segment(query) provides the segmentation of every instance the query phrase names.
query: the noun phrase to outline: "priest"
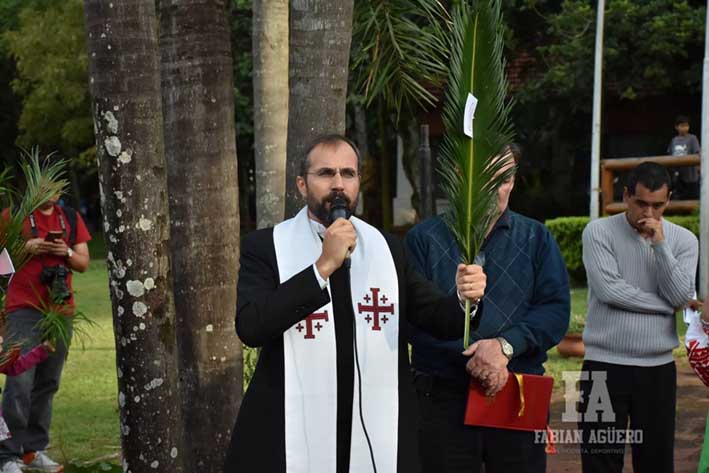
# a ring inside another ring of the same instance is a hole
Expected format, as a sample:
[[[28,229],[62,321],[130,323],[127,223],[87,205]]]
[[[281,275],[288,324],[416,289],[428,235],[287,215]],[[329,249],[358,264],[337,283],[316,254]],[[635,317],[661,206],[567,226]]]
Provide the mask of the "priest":
[[[250,233],[242,240],[236,323],[237,333],[246,345],[262,348],[256,369],[243,401],[225,462],[225,473],[366,473],[420,472],[417,438],[416,399],[410,372],[405,320],[440,339],[460,339],[465,323],[478,324],[482,305],[467,322],[461,305],[468,299],[478,305],[485,288],[485,276],[480,266],[459,264],[456,275],[457,295],[446,296],[413,270],[399,241],[357,218],[337,218],[336,203],[344,200],[346,217],[356,208],[360,182],[360,155],[355,145],[342,135],[327,135],[316,140],[306,152],[296,182],[307,205],[294,217],[271,228]]]

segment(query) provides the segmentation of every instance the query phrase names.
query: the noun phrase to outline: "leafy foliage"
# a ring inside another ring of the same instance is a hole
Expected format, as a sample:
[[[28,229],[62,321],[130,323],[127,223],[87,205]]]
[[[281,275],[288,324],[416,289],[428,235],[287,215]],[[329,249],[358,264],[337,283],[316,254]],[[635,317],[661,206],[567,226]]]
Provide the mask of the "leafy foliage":
[[[88,86],[88,61],[85,43],[85,33],[83,21],[83,3],[79,0],[68,0],[55,3],[45,9],[24,8],[18,15],[18,29],[5,31],[2,35],[2,45],[16,61],[17,77],[11,84],[14,92],[24,98],[18,126],[22,133],[17,142],[23,146],[38,145],[52,149],[60,148],[66,153],[85,150],[93,145],[93,133]]]
[[[512,142],[513,134],[508,118],[510,104],[504,101],[507,91],[502,54],[502,29],[499,0],[489,5],[485,2],[478,2],[478,9],[471,13],[464,4],[457,10],[454,23],[452,54],[444,114],[446,133],[441,152],[441,158],[444,164],[440,167],[446,193],[451,204],[451,210],[446,220],[461,250],[464,262],[470,264],[478,254],[483,243],[488,229],[497,217],[496,211],[497,189],[515,170],[501,172],[508,161],[503,159],[494,159],[506,144]],[[473,139],[463,133],[465,105],[469,93],[478,98],[473,127]]]
[[[705,2],[682,0],[614,0],[607,3],[605,15],[604,50],[604,84],[616,97],[633,100],[643,93],[695,92],[699,90],[701,75],[701,62],[692,59],[701,55],[704,38]],[[585,0],[564,0],[557,10],[546,0],[526,0],[527,7],[535,10],[548,26],[539,39],[542,44],[537,50],[546,68],[538,78],[532,78],[524,91],[527,98],[531,94],[536,97],[552,95],[574,99],[573,103],[590,111],[593,86],[593,70],[596,12],[596,3]]]
[[[588,217],[562,217],[545,221],[545,224],[556,241],[560,248],[562,256],[570,273],[576,272],[583,269],[582,252],[582,242],[581,237],[583,230],[590,220]]]
[[[355,2],[353,29],[352,78],[355,92],[363,94],[367,108],[376,98],[381,98],[386,102],[387,108],[394,111],[398,117],[402,109],[414,104],[423,107],[435,105],[437,101],[433,91],[441,87],[447,71],[447,58],[449,51],[448,38],[450,34],[451,18],[442,3],[436,0],[363,0]]]
[[[495,159],[506,145],[512,142],[513,134],[508,118],[510,105],[505,100],[507,89],[502,53],[503,47],[503,28],[499,1],[477,2],[473,11],[464,3],[455,9],[451,51],[451,65],[447,83],[446,102],[443,113],[446,132],[440,155],[443,164],[439,168],[451,208],[445,219],[460,249],[464,262],[471,265],[478,256],[488,230],[498,215],[496,207],[498,187],[514,173],[514,167],[509,166],[509,157]],[[478,100],[473,122],[473,138],[466,135],[463,130],[466,102],[471,93]],[[468,347],[470,301],[466,301],[464,344]]]
[[[63,305],[57,304],[51,303],[43,303],[35,308],[43,314],[42,319],[37,324],[42,340],[49,340],[55,347],[60,343],[68,348],[71,346],[73,339],[77,339],[81,342],[82,350],[85,346],[85,341],[89,336],[88,328],[97,327],[96,323],[92,320],[83,312],[79,310],[74,310],[73,313],[69,313],[68,308]]]

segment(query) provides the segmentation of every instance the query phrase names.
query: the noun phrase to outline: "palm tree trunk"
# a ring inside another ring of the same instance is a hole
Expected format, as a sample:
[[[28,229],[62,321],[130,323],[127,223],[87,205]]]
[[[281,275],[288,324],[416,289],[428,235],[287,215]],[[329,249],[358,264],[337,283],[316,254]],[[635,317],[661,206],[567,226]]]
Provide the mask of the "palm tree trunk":
[[[253,52],[254,122],[257,228],[271,227],[283,220],[285,200],[286,159],[288,116],[288,0],[253,0]]]
[[[353,0],[292,0],[290,6],[290,86],[286,194],[286,217],[292,216],[302,207],[303,202],[295,184],[295,178],[299,173],[299,165],[304,152],[311,141],[318,136],[327,133],[344,133],[347,85],[352,27]]]
[[[108,264],[116,346],[121,434],[125,470],[135,473],[162,471],[183,472],[182,414],[180,409],[177,373],[176,319],[173,299],[169,249],[170,231],[163,135],[156,14],[154,2],[149,0],[126,0],[111,3],[97,0],[85,0],[85,7],[93,116],[96,132],[96,143],[104,227],[108,248]]]
[[[236,336],[234,325],[239,248],[239,216],[232,57],[226,0],[173,0],[160,3],[160,40],[165,143],[170,197],[172,270],[177,314],[181,384],[185,429],[190,446],[184,463],[188,472],[222,472],[223,459],[242,397],[243,385],[241,344]]]

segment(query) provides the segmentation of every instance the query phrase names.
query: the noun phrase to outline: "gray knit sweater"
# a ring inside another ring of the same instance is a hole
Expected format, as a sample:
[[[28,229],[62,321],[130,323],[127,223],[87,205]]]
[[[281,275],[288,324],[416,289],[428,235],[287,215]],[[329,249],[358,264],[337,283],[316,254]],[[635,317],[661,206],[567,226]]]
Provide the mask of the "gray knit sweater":
[[[695,277],[698,254],[698,241],[690,231],[663,219],[664,242],[655,246],[641,237],[627,221],[626,213],[610,217],[596,220],[588,224],[583,233],[583,260],[588,278],[589,298],[587,318],[583,338],[586,348],[585,359],[623,365],[658,366],[672,361],[672,351],[678,344],[674,311],[693,297],[695,290]]]

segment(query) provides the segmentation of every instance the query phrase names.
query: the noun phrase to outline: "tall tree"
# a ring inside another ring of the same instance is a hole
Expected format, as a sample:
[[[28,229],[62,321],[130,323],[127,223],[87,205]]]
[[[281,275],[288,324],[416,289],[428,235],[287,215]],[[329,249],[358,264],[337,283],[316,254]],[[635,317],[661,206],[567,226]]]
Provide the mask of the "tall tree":
[[[353,0],[343,0],[335,2],[327,0],[292,0],[290,4],[290,49],[289,53],[290,77],[286,196],[286,217],[293,216],[303,204],[295,184],[295,178],[299,172],[298,165],[309,142],[319,135],[326,133],[344,133],[349,58],[352,33]]]
[[[185,424],[190,446],[185,463],[187,471],[220,472],[223,466],[223,454],[229,441],[243,391],[241,345],[236,336],[234,325],[239,247],[239,217],[232,58],[226,0],[172,0],[160,2],[160,35],[163,105],[171,223],[171,250],[174,280],[173,284],[177,311],[181,382]]]
[[[183,423],[181,419],[177,373],[176,319],[173,299],[169,244],[170,234],[164,149],[157,27],[155,4],[152,0],[127,0],[112,2],[85,0],[85,13],[89,59],[89,76],[105,232],[108,248],[108,263],[116,347],[121,433],[125,471],[136,473],[162,471],[183,472],[182,460],[186,452],[182,442]]]
[[[283,220],[285,200],[286,156],[288,121],[288,0],[253,0],[253,49],[254,123],[257,226],[261,228],[272,226]]]
[[[83,18],[83,5],[81,0],[67,0],[44,9],[39,2],[31,2],[36,8],[26,8],[18,14],[19,29],[7,31],[2,35],[4,46],[17,62],[17,77],[12,83],[13,91],[23,98],[22,110],[18,125],[22,133],[18,143],[26,147],[37,145],[52,149],[61,149],[64,153],[84,151],[93,144],[89,91],[87,85],[87,59]]]

